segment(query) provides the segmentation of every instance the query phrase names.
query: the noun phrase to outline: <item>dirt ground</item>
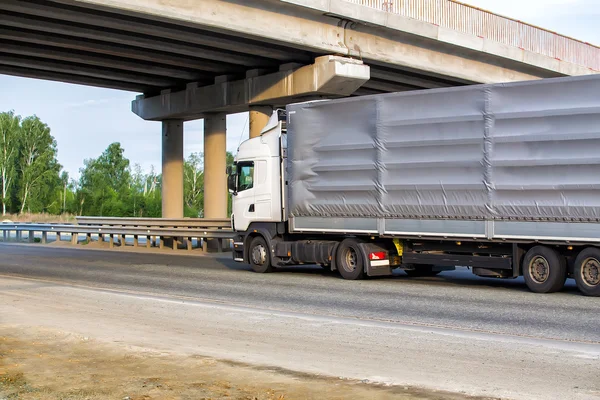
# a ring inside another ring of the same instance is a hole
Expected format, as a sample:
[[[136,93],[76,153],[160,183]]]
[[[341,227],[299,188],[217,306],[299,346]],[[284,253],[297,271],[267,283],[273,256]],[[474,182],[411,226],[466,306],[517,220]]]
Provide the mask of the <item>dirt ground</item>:
[[[368,385],[364,383],[296,374],[289,372],[228,363],[204,357],[178,357],[130,349],[99,343],[84,337],[56,331],[0,326],[0,400],[56,400],[111,399],[134,400],[169,399],[219,400],[224,399],[249,400],[336,399],[371,399],[375,400],[394,399],[408,400],[419,399],[464,399],[464,396],[445,393],[421,392],[417,389]]]

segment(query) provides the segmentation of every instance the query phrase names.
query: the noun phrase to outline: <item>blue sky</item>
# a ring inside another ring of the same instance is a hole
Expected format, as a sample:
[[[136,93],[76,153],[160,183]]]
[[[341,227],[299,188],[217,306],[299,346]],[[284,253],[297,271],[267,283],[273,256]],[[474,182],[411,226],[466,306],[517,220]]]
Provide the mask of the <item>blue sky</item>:
[[[25,116],[36,114],[50,126],[58,144],[59,161],[72,176],[77,176],[84,159],[97,157],[111,142],[120,141],[132,164],[139,164],[147,171],[152,165],[159,171],[161,162],[161,124],[157,122],[145,122],[130,112],[130,101],[135,97],[134,93],[6,76],[0,75],[0,111],[14,110],[19,114]],[[568,35],[595,44],[600,44],[600,0],[466,0],[467,3]],[[227,149],[234,152],[240,142],[248,137],[247,113],[228,116]],[[193,152],[203,152],[203,125],[202,121],[192,121],[185,124],[185,156]]]

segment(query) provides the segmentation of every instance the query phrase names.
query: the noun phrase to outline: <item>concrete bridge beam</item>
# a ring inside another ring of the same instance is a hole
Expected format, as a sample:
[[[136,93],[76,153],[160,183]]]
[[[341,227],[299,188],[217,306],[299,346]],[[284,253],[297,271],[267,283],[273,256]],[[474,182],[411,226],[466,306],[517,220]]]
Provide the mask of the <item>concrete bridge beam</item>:
[[[352,94],[370,79],[370,68],[361,61],[337,56],[323,56],[315,59],[315,63],[292,70],[285,69],[277,72],[234,81],[219,80],[213,85],[200,87],[196,84],[189,84],[185,90],[175,92],[167,90],[158,96],[148,97],[140,96],[132,102],[132,111],[145,120],[181,119],[188,120],[203,118],[206,113],[222,112],[231,113],[247,111],[254,106],[285,104],[302,99],[330,97],[345,97]]]

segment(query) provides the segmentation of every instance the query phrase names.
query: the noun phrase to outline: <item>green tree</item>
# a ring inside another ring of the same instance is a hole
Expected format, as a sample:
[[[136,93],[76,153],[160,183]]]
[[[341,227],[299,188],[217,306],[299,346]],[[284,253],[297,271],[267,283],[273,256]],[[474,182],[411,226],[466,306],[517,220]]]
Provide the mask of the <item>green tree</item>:
[[[192,153],[184,163],[184,191],[185,213],[186,216],[195,217],[199,216],[203,210],[203,204],[204,198],[203,191],[204,185],[203,162],[203,153]]]
[[[158,218],[162,216],[162,176],[155,172],[154,166],[151,166],[151,169],[149,173],[145,175],[145,179],[143,195],[145,204],[143,216]]]
[[[202,153],[192,153],[184,163],[184,191],[185,217],[200,217],[204,215],[204,175],[203,168],[204,158]],[[234,157],[232,153],[226,152],[226,162],[227,166],[232,166],[234,161]],[[231,215],[231,208],[232,200],[230,195],[228,201],[228,214]]]
[[[0,174],[2,210],[2,215],[6,215],[8,206],[10,202],[10,196],[14,187],[16,175],[16,161],[18,158],[18,145],[20,126],[20,116],[15,115],[13,111],[0,113]]]
[[[56,158],[56,141],[50,133],[50,128],[36,116],[24,118],[21,124],[21,133],[19,143],[19,156],[18,161],[19,179],[19,200],[21,205],[20,209],[21,213],[30,208],[30,197],[36,199],[37,211],[41,211],[47,206],[54,188],[58,184],[60,167]]]
[[[60,176],[61,188],[61,209],[60,214],[68,212],[67,211],[67,194],[69,187],[69,185],[70,181],[68,172],[64,171],[63,171]]]
[[[96,159],[85,160],[84,166],[81,170],[80,186],[77,197],[80,205],[80,213],[84,215],[113,216],[123,216],[132,215],[133,211],[128,202],[131,192],[131,174],[128,159],[124,157],[124,150],[119,143],[113,143]]]

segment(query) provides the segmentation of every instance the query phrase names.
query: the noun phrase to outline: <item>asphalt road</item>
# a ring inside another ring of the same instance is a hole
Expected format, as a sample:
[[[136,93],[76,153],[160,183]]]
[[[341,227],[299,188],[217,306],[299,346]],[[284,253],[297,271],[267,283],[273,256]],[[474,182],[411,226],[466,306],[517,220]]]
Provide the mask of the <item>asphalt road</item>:
[[[0,322],[49,326],[75,330],[104,340],[183,353],[195,353],[298,371],[507,398],[524,399],[600,399],[600,300],[581,296],[571,281],[562,293],[546,295],[530,293],[522,280],[498,280],[477,278],[465,269],[444,273],[434,278],[409,278],[400,272],[395,277],[353,281],[345,281],[316,267],[289,268],[262,275],[251,272],[248,267],[223,257],[201,257],[0,244]],[[134,332],[129,332],[127,322],[136,321]]]

